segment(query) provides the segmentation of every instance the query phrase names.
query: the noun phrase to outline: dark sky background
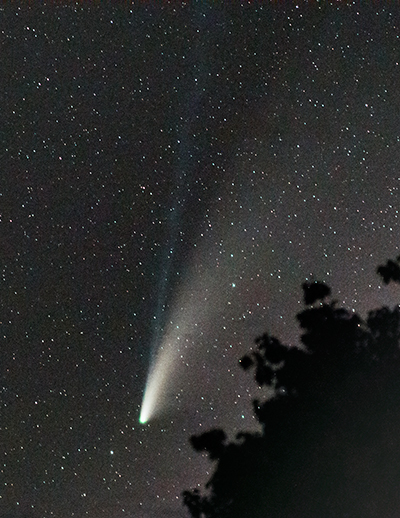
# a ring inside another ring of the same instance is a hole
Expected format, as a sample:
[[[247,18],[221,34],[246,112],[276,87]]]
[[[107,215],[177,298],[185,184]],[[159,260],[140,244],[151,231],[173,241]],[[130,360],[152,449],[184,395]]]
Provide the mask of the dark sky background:
[[[298,342],[294,316],[301,308],[301,282],[310,277],[327,282],[340,303],[365,315],[368,309],[396,302],[396,290],[380,286],[375,266],[398,254],[400,164],[400,9],[395,3],[195,2],[145,2],[93,5],[89,3],[3,5],[0,9],[0,135],[1,372],[0,393],[0,516],[10,518],[85,517],[186,518],[180,494],[208,479],[213,465],[190,449],[189,436],[217,426],[225,428],[231,438],[241,429],[256,429],[250,402],[259,392],[251,376],[240,370],[238,360],[252,345],[255,337],[268,329],[288,343]],[[173,360],[164,374],[159,414],[143,426],[138,419],[149,368],[161,346]]]

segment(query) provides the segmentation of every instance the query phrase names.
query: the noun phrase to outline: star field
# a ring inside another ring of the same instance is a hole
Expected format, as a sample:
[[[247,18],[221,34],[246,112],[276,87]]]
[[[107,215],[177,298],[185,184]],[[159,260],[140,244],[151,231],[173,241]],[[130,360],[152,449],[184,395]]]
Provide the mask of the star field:
[[[213,465],[190,449],[189,436],[214,427],[224,427],[231,438],[239,430],[257,428],[250,403],[260,392],[251,378],[238,367],[238,359],[251,348],[255,337],[268,330],[290,343],[299,341],[294,315],[302,308],[300,283],[312,278],[327,282],[340,303],[365,315],[369,308],[396,302],[396,288],[380,286],[375,267],[398,253],[400,162],[400,9],[395,4],[234,2],[211,3],[195,2],[140,2],[91,5],[83,2],[41,5],[3,5],[0,9],[1,78],[0,221],[0,335],[2,354],[0,365],[0,514],[9,517],[186,517],[180,493],[207,481]],[[149,369],[164,342],[174,359],[166,377],[160,413],[146,425],[139,424],[140,407]]]

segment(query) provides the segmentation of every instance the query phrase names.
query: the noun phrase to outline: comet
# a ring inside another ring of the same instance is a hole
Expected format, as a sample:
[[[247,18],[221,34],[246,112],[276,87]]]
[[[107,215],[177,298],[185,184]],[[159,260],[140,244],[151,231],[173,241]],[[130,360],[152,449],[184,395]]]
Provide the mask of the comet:
[[[216,269],[211,259],[209,265],[204,261],[205,252],[201,254],[202,260],[199,267],[198,248],[195,253],[188,260],[190,265],[184,275],[180,276],[180,286],[175,286],[176,290],[172,296],[169,304],[160,304],[158,308],[169,307],[168,312],[159,311],[155,320],[156,324],[153,335],[151,350],[158,352],[152,357],[143,395],[139,418],[140,424],[145,424],[164,413],[168,409],[170,410],[176,400],[176,396],[181,390],[187,376],[188,356],[200,354],[196,343],[201,341],[204,326],[214,317],[216,302],[219,298],[223,281],[224,271]]]
[[[152,359],[143,395],[139,419],[140,424],[145,424],[166,411],[176,399],[174,396],[181,388],[184,376],[184,372],[187,367],[184,357],[194,353],[193,348],[194,335],[201,331],[200,321],[206,321],[210,308],[205,300],[209,293],[207,287],[203,285],[203,280],[192,275],[191,281],[183,286],[171,304],[172,308],[167,319],[168,323],[164,328],[162,333],[155,333],[154,344],[158,349],[157,353]]]
[[[148,377],[143,396],[139,420],[141,424],[146,424],[152,418],[160,413],[165,405],[165,390],[169,376],[170,376],[177,358],[178,350],[174,347],[172,343],[167,341],[161,346],[156,358],[150,371]]]

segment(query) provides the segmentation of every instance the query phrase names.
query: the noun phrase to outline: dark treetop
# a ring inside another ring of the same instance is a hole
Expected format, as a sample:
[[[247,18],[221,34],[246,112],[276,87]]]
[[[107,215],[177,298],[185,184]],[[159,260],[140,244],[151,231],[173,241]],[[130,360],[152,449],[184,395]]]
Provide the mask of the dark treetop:
[[[254,400],[254,411],[262,427],[262,434],[238,433],[236,442],[227,443],[227,438],[223,430],[213,430],[191,438],[192,445],[196,451],[205,450],[216,463],[216,468],[207,485],[208,492],[204,497],[197,489],[183,492],[184,502],[194,517],[242,518],[246,516],[254,518],[303,517],[395,517],[400,507],[399,485],[400,465],[400,352],[399,348],[400,326],[400,309],[384,307],[370,312],[365,322],[356,313],[337,307],[335,300],[329,300],[330,290],[323,282],[303,283],[304,301],[308,307],[296,316],[303,331],[301,337],[302,347],[288,347],[267,333],[256,340],[257,348],[239,361],[244,369],[253,368],[257,384],[274,387],[274,396],[263,402]],[[399,258],[376,269],[385,282],[400,282]]]

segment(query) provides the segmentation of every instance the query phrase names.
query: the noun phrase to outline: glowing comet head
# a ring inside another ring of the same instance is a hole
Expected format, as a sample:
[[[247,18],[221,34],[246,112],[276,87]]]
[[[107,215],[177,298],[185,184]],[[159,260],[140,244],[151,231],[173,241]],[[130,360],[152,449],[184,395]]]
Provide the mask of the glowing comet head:
[[[147,382],[143,397],[139,420],[140,423],[143,424],[147,423],[154,408],[155,404],[154,398],[154,394],[156,390],[154,387],[154,382],[152,377],[150,373]]]
[[[142,407],[139,419],[139,421],[141,424],[145,424],[147,422],[148,418],[148,417],[147,413],[143,407]]]
[[[147,423],[149,419],[151,411],[152,406],[151,399],[147,393],[147,388],[149,384],[148,382],[144,393],[139,420],[140,423],[143,424]]]

